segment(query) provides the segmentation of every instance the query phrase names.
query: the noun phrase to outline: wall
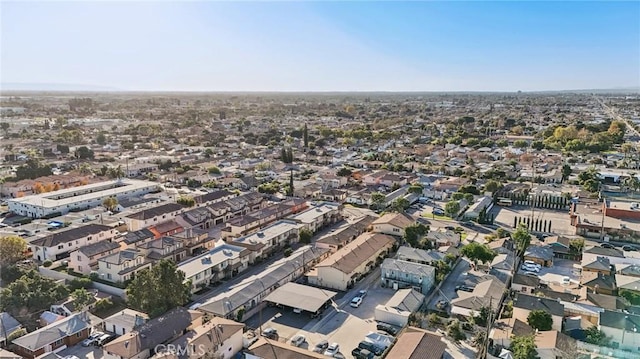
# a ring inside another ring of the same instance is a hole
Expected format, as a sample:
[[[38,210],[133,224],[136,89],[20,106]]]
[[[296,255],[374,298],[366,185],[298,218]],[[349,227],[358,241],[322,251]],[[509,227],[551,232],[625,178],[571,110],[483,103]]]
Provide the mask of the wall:
[[[69,281],[79,278],[64,272],[59,272],[52,269],[43,267],[39,267],[39,273],[46,277],[52,278],[58,280],[64,280]],[[124,289],[119,288],[100,283],[94,281],[92,283],[92,287],[98,290],[112,295],[117,296],[126,300],[126,293]]]
[[[587,351],[594,354],[600,354],[615,358],[622,359],[637,359],[638,355],[637,353],[620,350],[606,347],[602,347],[584,342],[580,341],[577,341],[577,347],[583,351]]]
[[[511,315],[515,318],[523,318],[526,322],[526,318],[529,316],[530,310],[514,307],[513,310],[513,315]],[[552,327],[553,330],[562,331],[562,317],[560,316],[552,315],[553,322]]]

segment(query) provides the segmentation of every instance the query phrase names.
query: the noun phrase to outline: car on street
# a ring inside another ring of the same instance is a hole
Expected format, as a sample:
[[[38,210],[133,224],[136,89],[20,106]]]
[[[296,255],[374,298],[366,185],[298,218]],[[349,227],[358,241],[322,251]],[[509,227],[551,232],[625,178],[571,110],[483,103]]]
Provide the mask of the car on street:
[[[378,331],[381,331],[394,336],[398,333],[398,329],[397,329],[393,326],[387,323],[382,322],[378,322],[377,326],[376,327]]]
[[[443,300],[439,300],[436,304],[436,308],[443,310],[447,307],[449,303],[447,301]]]
[[[522,263],[525,265],[535,267],[541,268],[542,266],[539,264],[533,261],[529,260],[526,260]]]
[[[362,301],[362,297],[357,296],[353,298],[350,303],[350,306],[354,308],[358,308],[361,305]]]
[[[278,339],[278,333],[276,329],[272,327],[269,327],[263,330],[261,335],[266,338],[271,339]]]
[[[339,344],[334,342],[335,343],[331,343],[327,348],[324,353],[324,355],[333,357],[340,352],[340,348]]]
[[[622,250],[625,251],[638,251],[638,248],[636,246],[630,245],[624,245],[623,247],[622,245]]]
[[[615,249],[615,246],[613,244],[607,243],[602,243],[601,242],[600,247],[610,249]]]
[[[432,212],[432,214],[441,216],[445,214],[444,210],[440,209],[433,209]]]
[[[313,352],[319,353],[323,353],[327,348],[329,345],[328,341],[327,340],[323,340],[318,343],[315,346],[313,350]]]
[[[455,227],[451,226],[446,226],[444,227],[446,230],[455,231]]]
[[[81,342],[82,346],[87,347],[93,345],[97,339],[98,339],[106,333],[100,332],[93,332],[93,333],[88,336],[90,337],[88,337]]]
[[[463,291],[469,292],[473,292],[474,288],[466,285],[459,285],[455,287],[456,291],[460,290]]]
[[[306,340],[305,336],[303,335],[298,335],[300,334],[296,335],[291,339],[291,343],[293,346],[300,347]]]
[[[358,292],[358,296],[364,299],[366,296],[368,292],[367,290],[361,290]]]

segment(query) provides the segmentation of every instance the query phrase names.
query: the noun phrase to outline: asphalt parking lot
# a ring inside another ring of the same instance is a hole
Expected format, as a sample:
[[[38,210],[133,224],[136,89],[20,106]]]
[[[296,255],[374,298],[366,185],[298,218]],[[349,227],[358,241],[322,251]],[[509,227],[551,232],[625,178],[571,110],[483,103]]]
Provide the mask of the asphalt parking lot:
[[[535,208],[533,212],[534,218],[544,222],[546,220],[551,222],[551,232],[559,234],[568,235],[575,234],[575,229],[571,226],[568,211],[564,211],[554,210]],[[531,218],[532,212],[530,207],[520,206],[504,207],[496,205],[495,204],[489,213],[495,215],[495,224],[508,228],[513,228],[515,217],[527,218]]]
[[[576,268],[575,265],[580,263],[569,260],[554,258],[553,266],[549,267],[542,267],[539,273],[537,273],[542,282],[548,284],[562,284],[563,277],[569,277],[572,284],[576,284],[580,282],[580,269]],[[521,274],[525,272],[520,267],[519,271]]]
[[[103,352],[102,348],[93,346],[84,347],[80,344],[67,348],[57,353],[61,357],[71,356],[75,356],[81,359],[99,359],[103,358]]]
[[[311,351],[321,340],[326,340],[330,343],[337,342],[340,346],[340,352],[347,358],[351,358],[351,352],[369,332],[376,332],[376,323],[374,319],[374,310],[377,305],[386,303],[396,292],[392,289],[380,287],[380,272],[378,268],[353,288],[339,297],[336,297],[332,305],[323,312],[321,317],[312,319],[308,314],[303,313],[299,314],[293,313],[292,308],[266,307],[262,312],[262,330],[272,326],[278,331],[279,341],[289,343],[292,337],[298,334],[304,335],[307,341],[300,347]],[[357,308],[353,308],[348,304],[360,289],[367,289],[368,292],[361,305]],[[255,315],[246,321],[247,326],[258,329],[261,315]]]

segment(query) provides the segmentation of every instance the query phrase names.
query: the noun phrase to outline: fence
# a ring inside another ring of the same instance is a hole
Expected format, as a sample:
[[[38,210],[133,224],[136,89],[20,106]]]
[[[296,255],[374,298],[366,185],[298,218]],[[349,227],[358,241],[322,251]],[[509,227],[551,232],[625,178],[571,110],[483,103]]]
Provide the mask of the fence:
[[[640,359],[640,354],[622,350],[599,346],[587,343],[581,341],[577,341],[577,347],[582,350],[594,354],[600,354],[619,359]]]
[[[64,271],[58,271],[48,268],[40,266],[38,270],[41,275],[58,280],[71,281],[78,278]],[[103,292],[116,296],[126,300],[126,293],[124,289],[119,288],[102,283],[92,281],[92,288],[96,289]]]

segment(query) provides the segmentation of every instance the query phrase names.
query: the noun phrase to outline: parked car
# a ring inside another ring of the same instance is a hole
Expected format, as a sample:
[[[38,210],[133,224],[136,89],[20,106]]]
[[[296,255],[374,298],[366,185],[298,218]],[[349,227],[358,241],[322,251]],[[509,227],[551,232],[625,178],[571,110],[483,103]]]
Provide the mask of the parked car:
[[[87,347],[94,344],[97,339],[98,339],[106,333],[101,332],[97,331],[99,332],[94,332],[87,337],[86,339],[81,342],[82,346]]]
[[[441,300],[437,302],[436,305],[437,308],[443,310],[448,306],[448,302],[444,300]]]
[[[540,268],[534,266],[530,266],[525,264],[524,263],[521,267],[522,270],[525,271],[533,272],[538,273],[540,270]]]
[[[351,307],[358,308],[362,302],[362,298],[358,296],[356,297],[355,297],[351,300],[350,305]]]
[[[624,245],[623,247],[622,245],[622,250],[625,251],[638,251],[638,248],[636,246],[630,245]]]
[[[340,349],[340,348],[339,344],[334,342],[335,343],[331,343],[327,348],[324,353],[324,355],[333,357],[334,356],[339,353]]]
[[[327,348],[329,345],[328,341],[327,340],[323,340],[318,343],[315,346],[313,350],[313,352],[319,353],[323,353]]]
[[[456,290],[460,290],[468,292],[473,292],[474,288],[466,285],[458,285],[460,286],[456,286]]]
[[[368,292],[367,290],[361,290],[358,292],[358,296],[364,299],[366,296]]]
[[[524,263],[524,265],[536,267],[540,268],[543,267],[539,264],[533,261],[529,260],[525,260]]]
[[[291,340],[291,344],[297,347],[300,347],[306,340],[305,336],[303,335],[295,335]]]
[[[351,353],[354,359],[372,359],[376,356],[371,352],[365,349],[360,349],[362,348],[358,347],[354,349],[353,349]]]
[[[377,325],[377,330],[382,331],[386,333],[394,336],[398,333],[398,329],[397,329],[393,326],[387,323],[381,322],[380,321]]]
[[[382,354],[384,352],[384,348],[382,348],[378,346],[373,343],[365,341],[361,341],[358,345],[359,348],[373,353],[378,356]]]
[[[447,230],[455,231],[456,228],[452,226],[445,226],[444,228]]]
[[[116,338],[116,335],[114,334],[105,334],[103,335],[95,341],[95,345],[101,347],[108,343],[112,341]]]
[[[432,212],[432,214],[441,216],[445,214],[444,210],[438,209],[433,209]]]
[[[600,247],[610,249],[615,249],[615,246],[613,244],[607,243],[602,243],[601,242]]]
[[[263,330],[261,335],[269,339],[278,339],[278,334],[276,329],[272,327],[269,327]]]
[[[526,271],[525,270],[524,275],[526,275],[534,277],[538,277],[538,274],[536,272],[530,271]]]

